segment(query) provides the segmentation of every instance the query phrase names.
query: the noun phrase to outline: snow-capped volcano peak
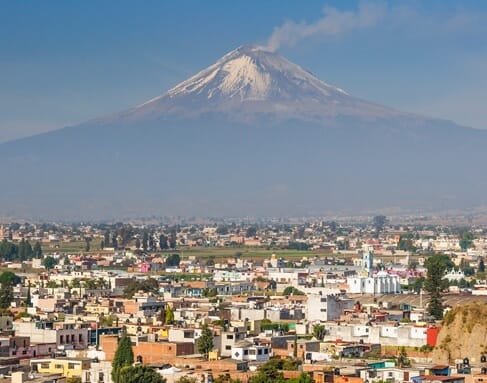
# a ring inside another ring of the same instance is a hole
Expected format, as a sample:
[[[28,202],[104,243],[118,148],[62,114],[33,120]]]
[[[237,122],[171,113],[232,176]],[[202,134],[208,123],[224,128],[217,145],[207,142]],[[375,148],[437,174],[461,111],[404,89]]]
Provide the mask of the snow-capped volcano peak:
[[[274,53],[266,50],[262,47],[250,45],[244,45],[224,56],[214,64],[173,88],[168,93],[171,97],[191,93],[205,96],[209,99],[218,96],[228,98],[236,98],[241,101],[250,100],[263,100],[272,99],[291,100],[304,91],[314,93],[318,96],[329,96],[335,92],[346,93],[341,90],[324,83],[297,65]]]
[[[133,117],[141,115],[168,115],[197,116],[209,113],[221,113],[241,119],[243,114],[247,120],[256,115],[269,114],[276,115],[280,118],[303,118],[316,120],[343,115],[356,115],[374,118],[397,113],[390,109],[365,102],[349,95],[344,91],[322,81],[306,70],[283,57],[262,47],[254,45],[243,45],[220,58],[217,62],[177,85],[163,95],[150,100],[131,111]]]

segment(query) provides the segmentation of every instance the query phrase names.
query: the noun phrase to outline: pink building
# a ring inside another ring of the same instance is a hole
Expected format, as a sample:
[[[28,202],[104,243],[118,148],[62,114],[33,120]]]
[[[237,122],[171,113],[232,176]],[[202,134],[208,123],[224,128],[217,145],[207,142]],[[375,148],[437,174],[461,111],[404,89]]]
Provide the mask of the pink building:
[[[140,264],[139,268],[140,272],[147,273],[145,272],[150,272],[151,268],[151,267],[150,263],[144,262]]]

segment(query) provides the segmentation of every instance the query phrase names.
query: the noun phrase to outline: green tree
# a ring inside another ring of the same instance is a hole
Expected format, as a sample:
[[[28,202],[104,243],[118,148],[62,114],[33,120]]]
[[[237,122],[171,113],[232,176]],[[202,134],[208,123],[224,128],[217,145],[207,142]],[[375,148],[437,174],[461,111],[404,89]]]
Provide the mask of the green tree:
[[[228,227],[225,225],[220,225],[222,226],[218,226],[216,230],[216,234],[223,235],[227,235],[229,232]]]
[[[13,286],[21,282],[20,277],[9,271],[5,271],[0,276],[0,309],[5,310],[10,307],[14,297],[13,294]]]
[[[316,324],[313,328],[313,336],[318,340],[323,340],[324,336],[326,335],[326,331],[325,326],[320,324]]]
[[[48,256],[44,258],[44,263],[43,261],[44,266],[47,270],[51,270],[52,269],[57,265],[58,261],[54,258],[52,256]]]
[[[174,321],[174,311],[170,305],[167,305],[165,310],[164,317],[164,324],[168,325],[173,323]]]
[[[412,286],[412,290],[416,293],[420,293],[424,286],[425,278],[423,277],[418,277],[420,278],[416,278]]]
[[[173,254],[169,256],[168,256],[165,261],[166,267],[179,267],[180,262],[180,258],[179,254]]]
[[[114,383],[122,383],[121,376],[121,371],[124,367],[131,366],[134,362],[134,356],[131,342],[130,337],[125,334],[120,338],[119,343],[112,362],[112,379]],[[128,381],[124,381],[123,383],[128,383]]]
[[[429,293],[430,297],[428,308],[429,314],[437,319],[443,319],[442,296],[442,291],[448,287],[448,281],[443,278],[446,270],[454,266],[453,262],[446,256],[441,254],[437,254],[428,258],[425,264],[427,271],[427,277],[424,284],[425,290]]]
[[[473,246],[473,241],[474,237],[472,233],[468,231],[466,231],[461,234],[459,243],[461,248],[465,251],[469,248]]]
[[[281,371],[283,362],[282,360],[274,359],[268,362],[261,365],[259,369],[257,374],[250,379],[250,383],[266,383],[270,382],[279,383],[284,383],[285,380]]]
[[[129,243],[133,236],[134,230],[132,226],[130,225],[123,225],[118,231],[118,237],[120,238],[122,247],[124,247]]]
[[[198,383],[198,379],[196,377],[192,376],[182,376],[175,382],[178,383]]]
[[[298,350],[297,351],[298,347],[298,343],[297,340],[298,340],[296,332],[294,335],[293,348],[293,357],[296,358],[297,358]]]
[[[43,252],[42,254],[42,249],[39,241],[36,241],[33,248],[34,256],[35,258],[40,259],[42,258]]]
[[[301,374],[296,378],[287,379],[286,382],[289,383],[313,383],[313,379],[312,378],[309,374],[305,372],[301,372]]]
[[[214,383],[242,383],[241,380],[237,379],[232,379],[229,373],[224,375],[221,374],[214,378]]]
[[[85,252],[89,252],[90,250],[90,246],[91,238],[86,237],[85,240]]]
[[[251,226],[247,228],[245,235],[246,238],[254,238],[256,236],[257,232],[257,228],[255,226]]]
[[[209,353],[213,349],[214,345],[213,340],[213,334],[211,330],[210,330],[206,324],[202,328],[202,332],[200,336],[197,340],[196,343],[197,349],[199,353],[204,355],[206,359],[207,358]]]
[[[117,236],[118,236],[116,232],[115,231],[112,235],[112,246],[114,249],[118,249],[118,243]]]
[[[166,383],[166,379],[162,377],[159,373],[152,368],[148,366],[142,365],[138,365],[134,366],[125,366],[120,369],[119,378],[119,383]]]
[[[139,291],[157,293],[159,288],[159,284],[158,284],[157,280],[156,280],[152,278],[149,278],[145,280],[140,282],[138,281],[134,281],[129,284],[124,290],[124,295],[128,298],[134,297],[132,296]]]
[[[406,348],[403,346],[399,355],[397,358],[397,363],[400,368],[409,367],[410,365],[410,361],[407,354]]]
[[[377,234],[378,234],[382,231],[388,220],[386,216],[382,215],[378,215],[373,217],[372,224],[374,226],[376,233]]]
[[[31,285],[29,280],[28,285],[27,295],[26,297],[25,304],[28,308],[29,307],[32,305],[31,294]]]
[[[167,250],[168,248],[168,241],[167,237],[163,234],[162,233],[159,237],[159,246],[161,250]]]
[[[145,252],[146,250],[147,252],[148,248],[149,235],[147,230],[144,230],[143,233],[142,247]]]
[[[12,302],[14,298],[13,293],[13,286],[11,285],[6,284],[6,285],[2,284],[0,287],[0,309],[5,310],[10,307],[11,303]]]
[[[483,257],[482,259],[481,257],[479,263],[478,268],[478,272],[480,273],[484,273],[485,271],[485,265]]]
[[[6,271],[1,274],[0,275],[0,284],[4,286],[5,285],[15,286],[21,283],[21,278],[12,272],[10,271]]]
[[[284,289],[283,294],[286,295],[305,295],[305,293],[299,290],[292,286],[288,286]]]
[[[176,230],[172,230],[170,235],[169,238],[169,248],[174,249],[176,248],[177,241],[177,237]]]
[[[104,241],[104,246],[101,248],[105,247],[108,247],[110,244],[110,231],[108,230],[106,230],[104,234],[104,238],[103,243]]]

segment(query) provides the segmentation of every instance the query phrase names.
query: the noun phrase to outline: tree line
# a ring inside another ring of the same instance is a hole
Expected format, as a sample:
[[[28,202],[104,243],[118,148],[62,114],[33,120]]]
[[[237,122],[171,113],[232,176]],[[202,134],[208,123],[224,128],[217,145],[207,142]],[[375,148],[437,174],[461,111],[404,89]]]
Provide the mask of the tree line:
[[[42,259],[42,249],[40,244],[37,240],[33,247],[28,240],[23,239],[18,243],[11,242],[5,239],[0,243],[0,258],[6,261],[23,261],[35,258]]]

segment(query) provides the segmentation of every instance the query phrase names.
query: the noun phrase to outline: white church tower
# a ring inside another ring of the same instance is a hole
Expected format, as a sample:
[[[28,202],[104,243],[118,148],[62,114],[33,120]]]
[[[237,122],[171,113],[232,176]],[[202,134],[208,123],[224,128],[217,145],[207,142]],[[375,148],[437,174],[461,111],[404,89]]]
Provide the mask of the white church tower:
[[[372,277],[373,273],[373,247],[371,246],[367,246],[367,245],[363,247],[362,262],[362,267],[364,272],[367,276],[368,277]]]

